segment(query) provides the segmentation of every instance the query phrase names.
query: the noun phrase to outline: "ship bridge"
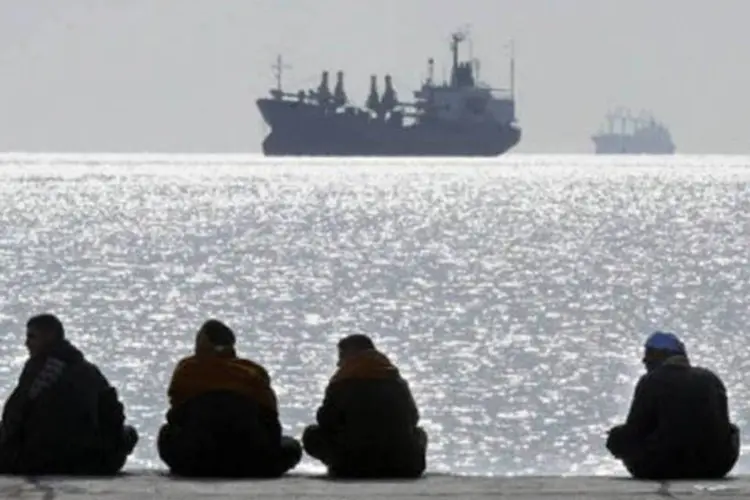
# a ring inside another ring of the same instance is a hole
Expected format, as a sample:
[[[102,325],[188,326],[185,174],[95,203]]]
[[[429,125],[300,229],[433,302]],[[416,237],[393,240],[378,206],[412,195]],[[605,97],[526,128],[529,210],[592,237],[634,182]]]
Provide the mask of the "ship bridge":
[[[514,61],[512,55],[510,68],[511,84],[509,89],[493,88],[478,81],[479,60],[459,61],[459,44],[468,37],[462,32],[452,34],[451,49],[453,61],[450,83],[434,84],[434,61],[431,57],[428,62],[428,77],[420,89],[413,93],[416,101],[414,105],[426,119],[433,118],[449,122],[472,123],[494,123],[504,125],[513,124],[516,120],[514,94]]]

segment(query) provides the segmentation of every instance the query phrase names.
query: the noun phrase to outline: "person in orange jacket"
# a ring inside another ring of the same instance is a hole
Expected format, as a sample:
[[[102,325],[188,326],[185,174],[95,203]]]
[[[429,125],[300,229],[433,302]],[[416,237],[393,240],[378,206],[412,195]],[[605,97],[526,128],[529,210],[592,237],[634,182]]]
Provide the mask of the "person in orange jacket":
[[[386,478],[390,477],[413,478],[421,476],[426,466],[427,434],[418,424],[419,413],[407,382],[401,376],[398,370],[385,355],[376,349],[371,339],[364,335],[351,335],[338,342],[339,357],[338,368],[328,384],[322,404],[317,412],[317,425],[311,425],[303,433],[304,448],[307,453],[325,464],[330,475],[338,477]]]
[[[175,475],[191,477],[279,477],[299,463],[302,453],[300,442],[282,435],[277,399],[266,369],[252,361],[238,357],[235,350],[235,336],[231,329],[218,320],[212,319],[204,322],[197,335],[194,355],[181,360],[174,371],[168,391],[170,405],[166,423],[159,432],[158,449],[161,458]]]

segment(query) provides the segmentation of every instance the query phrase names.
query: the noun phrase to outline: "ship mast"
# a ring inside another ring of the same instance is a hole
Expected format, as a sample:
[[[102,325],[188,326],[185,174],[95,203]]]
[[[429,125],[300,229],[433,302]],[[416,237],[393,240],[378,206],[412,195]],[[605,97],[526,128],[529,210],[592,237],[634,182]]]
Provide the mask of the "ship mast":
[[[276,90],[281,93],[282,87],[282,75],[284,69],[291,69],[291,66],[284,64],[281,55],[277,55],[276,62],[272,67],[274,71],[274,77],[276,81]]]
[[[509,43],[510,55],[510,89],[511,99],[515,101],[515,50],[514,41],[512,38]]]
[[[451,82],[451,86],[458,86],[458,47],[460,42],[464,41],[466,37],[465,33],[459,31],[452,34],[451,50],[453,59],[452,63]]]

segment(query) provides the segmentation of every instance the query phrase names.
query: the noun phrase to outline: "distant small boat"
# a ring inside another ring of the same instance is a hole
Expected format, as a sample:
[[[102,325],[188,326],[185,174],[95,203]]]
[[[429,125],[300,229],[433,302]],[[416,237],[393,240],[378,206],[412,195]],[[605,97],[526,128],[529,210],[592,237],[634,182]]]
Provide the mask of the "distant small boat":
[[[595,154],[674,154],[676,149],[670,133],[666,126],[658,121],[648,112],[642,112],[638,117],[634,117],[628,109],[619,108],[606,115],[606,123],[598,133],[592,137],[595,147]]]

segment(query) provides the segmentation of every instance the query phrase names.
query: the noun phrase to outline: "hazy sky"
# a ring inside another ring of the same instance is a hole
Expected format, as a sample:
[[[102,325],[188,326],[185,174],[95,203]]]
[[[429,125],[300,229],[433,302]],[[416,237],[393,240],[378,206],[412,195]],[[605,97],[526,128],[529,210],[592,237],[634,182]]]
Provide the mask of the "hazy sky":
[[[317,86],[321,69],[344,70],[349,97],[364,101],[370,74],[392,73],[400,97],[408,97],[426,74],[426,58],[435,57],[438,77],[449,64],[448,44],[450,31],[471,25],[474,55],[482,60],[481,79],[498,86],[508,85],[507,40],[515,39],[516,55],[517,112],[524,136],[515,152],[574,153],[593,151],[590,135],[598,129],[608,108],[618,105],[649,109],[670,127],[679,153],[750,153],[750,0],[423,0],[0,0],[0,151],[104,151],[259,152],[264,129],[254,101],[275,84],[270,67],[279,52],[292,67],[283,75],[287,89]]]

